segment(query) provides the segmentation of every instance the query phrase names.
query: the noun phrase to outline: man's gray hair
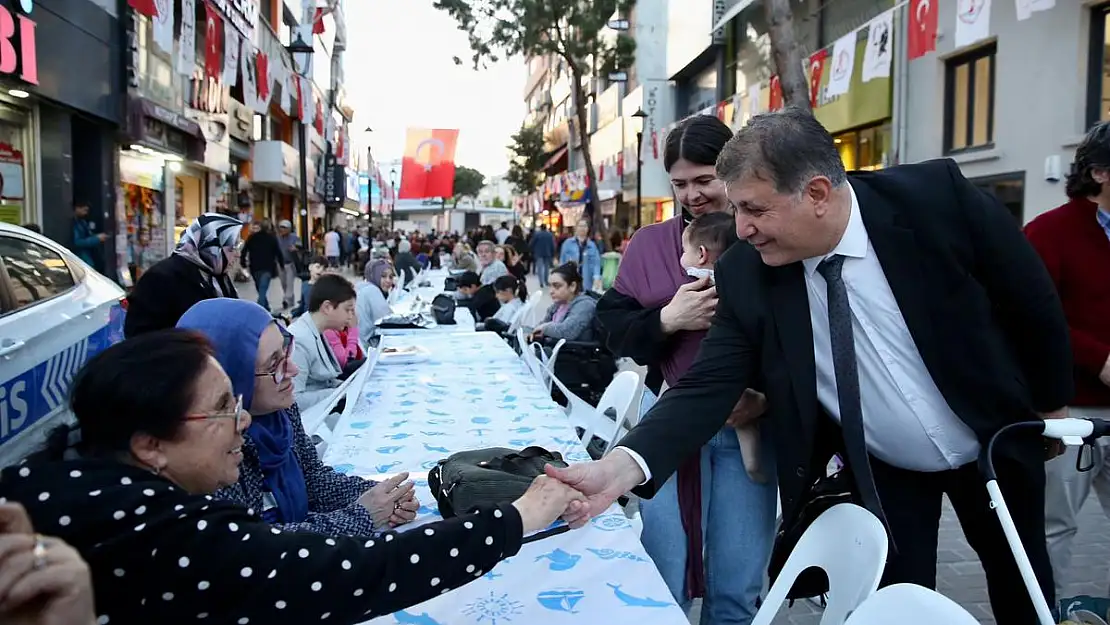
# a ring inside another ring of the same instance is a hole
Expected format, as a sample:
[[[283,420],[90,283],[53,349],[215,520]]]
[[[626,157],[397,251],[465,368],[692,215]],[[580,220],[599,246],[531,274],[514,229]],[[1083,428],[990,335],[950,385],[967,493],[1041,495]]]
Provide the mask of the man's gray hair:
[[[813,116],[811,112],[799,107],[787,107],[779,111],[756,115],[726,143],[718,157],[715,165],[717,177],[727,185],[750,176],[772,183],[778,193],[795,194],[801,192],[808,181],[817,175],[827,177],[835,188],[846,182],[846,172],[839,153],[830,134]]]
[[[475,250],[479,250],[484,247],[488,248],[492,251],[497,245],[492,241],[487,240],[483,240],[476,245]]]

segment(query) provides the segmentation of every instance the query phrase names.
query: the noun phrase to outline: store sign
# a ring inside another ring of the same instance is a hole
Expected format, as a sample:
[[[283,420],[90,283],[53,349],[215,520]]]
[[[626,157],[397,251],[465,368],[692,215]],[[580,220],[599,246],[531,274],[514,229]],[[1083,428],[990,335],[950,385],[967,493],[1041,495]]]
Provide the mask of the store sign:
[[[228,114],[230,95],[230,89],[221,79],[205,76],[204,71],[198,68],[194,73],[190,81],[186,102],[187,107],[207,113],[216,114]]]
[[[36,40],[37,23],[28,16],[8,7],[0,7],[0,74],[16,75],[25,82],[38,85],[38,70]],[[24,13],[31,13],[34,4],[28,0],[22,0],[21,6]]]
[[[243,37],[248,42],[253,42],[259,14],[259,0],[212,0],[232,25]]]
[[[724,16],[728,8],[728,0],[713,0],[712,9],[712,19],[711,24],[717,24]],[[712,33],[711,40],[712,44],[720,45],[725,43],[725,29],[723,25]]]
[[[341,166],[333,153],[329,151],[325,156],[323,197],[326,206],[336,208],[342,205],[344,201],[346,181],[345,168]]]
[[[253,134],[253,111],[244,104],[232,98],[228,98],[229,132],[232,138],[245,142],[251,142]]]

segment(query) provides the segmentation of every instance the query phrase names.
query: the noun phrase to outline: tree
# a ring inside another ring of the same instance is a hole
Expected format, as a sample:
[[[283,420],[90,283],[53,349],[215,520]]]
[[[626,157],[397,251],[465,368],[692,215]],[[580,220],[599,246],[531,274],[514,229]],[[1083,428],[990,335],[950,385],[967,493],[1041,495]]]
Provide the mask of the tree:
[[[504,208],[506,207],[504,202],[500,196],[495,196],[491,202],[491,208]]]
[[[628,16],[635,0],[435,0],[434,6],[452,16],[461,30],[467,33],[472,54],[472,60],[476,69],[506,57],[554,57],[562,61],[569,71],[574,112],[574,119],[589,182],[590,200],[585,209],[592,229],[597,226],[594,217],[598,212],[597,178],[591,154],[586,111],[586,81],[592,73],[603,75],[630,67],[634,60],[635,42],[626,33],[607,30],[607,23],[616,15]],[[455,63],[462,64],[461,60],[455,56]]]
[[[541,183],[542,168],[545,163],[544,139],[542,125],[522,125],[519,131],[511,137],[512,143],[507,147],[513,155],[505,178],[513,187],[514,192],[521,195],[529,195],[537,191]]]
[[[811,109],[810,87],[805,72],[805,67],[795,35],[793,16],[789,0],[762,0],[771,44],[771,54],[779,79],[785,105]]]
[[[453,208],[457,207],[460,200],[466,197],[476,197],[485,185],[485,176],[476,170],[465,166],[456,166],[454,180]]]

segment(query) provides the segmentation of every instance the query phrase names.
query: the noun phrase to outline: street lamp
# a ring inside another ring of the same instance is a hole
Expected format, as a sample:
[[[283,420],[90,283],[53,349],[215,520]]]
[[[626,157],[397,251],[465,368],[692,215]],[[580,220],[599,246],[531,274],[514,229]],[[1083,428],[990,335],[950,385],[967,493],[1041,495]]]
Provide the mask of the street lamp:
[[[366,169],[368,180],[367,215],[372,215],[373,211],[372,200],[372,186],[373,188],[372,171],[373,162],[371,145],[368,137],[367,142],[367,158]],[[373,129],[369,126],[364,130],[367,135],[372,133]]]
[[[308,150],[307,135],[307,120],[300,119],[299,130],[300,156],[299,160],[300,180],[300,203],[301,207],[299,219],[303,249],[307,252],[310,248],[309,240],[308,209],[307,154]],[[311,55],[314,51],[313,46],[299,37],[296,41],[285,47],[290,54],[302,54]],[[298,103],[303,113],[304,108],[303,103]],[[302,73],[299,79],[306,78]],[[309,65],[306,61],[305,66]]]
[[[641,204],[642,188],[642,169],[643,165],[642,152],[643,128],[644,119],[647,119],[647,115],[640,107],[631,115],[637,122],[636,139],[637,148],[636,153],[637,165],[636,198],[636,225],[638,229],[642,224],[642,208]]]
[[[396,194],[396,184],[397,172],[395,168],[391,168],[390,175],[391,193],[390,229],[392,233],[395,229],[395,224]]]

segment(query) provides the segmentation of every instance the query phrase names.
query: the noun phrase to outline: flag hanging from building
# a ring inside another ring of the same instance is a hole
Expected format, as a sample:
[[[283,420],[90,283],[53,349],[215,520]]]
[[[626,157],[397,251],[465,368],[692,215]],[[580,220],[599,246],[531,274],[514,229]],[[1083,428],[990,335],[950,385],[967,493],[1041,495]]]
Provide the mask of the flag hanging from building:
[[[749,86],[747,95],[748,101],[748,112],[749,116],[754,116],[760,113],[760,103],[762,91],[761,85],[757,83]]]
[[[1055,0],[1016,0],[1016,8],[1017,20],[1022,21],[1029,19],[1033,14],[1031,13],[1049,10],[1055,7]]]
[[[771,76],[769,83],[769,88],[768,111],[771,112],[777,111],[783,108],[784,100],[780,77],[776,74]]]
[[[258,97],[261,104],[268,108],[270,100],[271,79],[268,65],[269,61],[268,57],[265,53],[258,51],[255,59],[256,71],[256,84]]]
[[[155,17],[159,15],[159,10],[155,3],[155,0],[128,0],[128,5],[138,14],[150,17]]]
[[[195,10],[195,0],[182,0],[181,17],[181,25],[179,38],[178,53],[176,57],[176,69],[178,74],[192,77],[196,66],[195,41],[196,35]]]
[[[811,108],[816,108],[818,104],[822,79],[829,54],[828,48],[817,51],[809,57],[808,68],[810,80],[810,90]]]
[[[907,40],[907,59],[911,61],[936,50],[936,43],[938,28],[937,0],[910,0]]]
[[[224,27],[222,18],[214,5],[210,1],[205,0],[206,29],[205,34],[205,51],[204,68],[206,77],[219,79],[223,71],[222,54],[222,49],[224,41]]]
[[[174,50],[174,39],[173,35],[174,25],[174,0],[151,0],[155,5],[157,13],[152,18],[152,39],[157,47],[172,57]]]
[[[826,87],[826,97],[831,98],[845,94],[849,91],[855,63],[854,57],[856,49],[856,32],[852,31],[838,39],[833,46],[830,61],[830,72]]]
[[[240,61],[241,40],[239,35],[235,28],[225,28],[224,55],[224,60],[222,76],[222,80],[227,86],[232,87],[237,86]]]
[[[253,112],[265,114],[268,110],[268,102],[263,102],[259,97],[258,93],[256,60],[256,51],[248,41],[244,41],[242,50],[239,57],[240,71],[243,81],[243,94],[244,102]]]
[[[410,128],[407,131],[405,155],[402,163],[401,182],[397,197],[401,199],[448,198],[454,196],[455,152],[459,130],[455,129],[436,129]]]
[[[956,48],[966,47],[989,37],[990,33],[990,18],[991,0],[958,0],[954,44]]]
[[[862,81],[866,83],[876,78],[886,78],[890,76],[892,54],[893,10],[888,10],[873,19],[869,24],[867,44],[865,50],[862,68]]]

